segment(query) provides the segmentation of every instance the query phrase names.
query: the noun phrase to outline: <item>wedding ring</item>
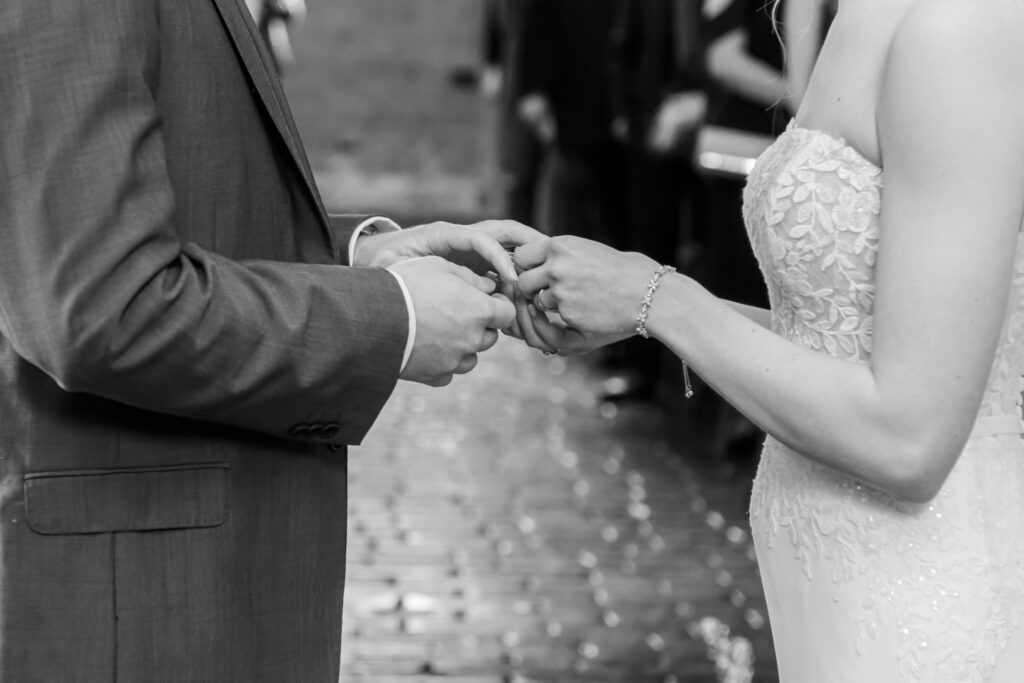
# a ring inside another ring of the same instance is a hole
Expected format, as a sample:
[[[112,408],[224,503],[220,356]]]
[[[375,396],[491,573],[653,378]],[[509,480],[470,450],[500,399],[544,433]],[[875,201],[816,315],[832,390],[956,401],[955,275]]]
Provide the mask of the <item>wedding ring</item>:
[[[544,304],[542,300],[542,296],[547,290],[547,288],[542,289],[534,296],[533,301],[534,304],[537,309],[543,312],[554,310],[554,308],[550,308]]]
[[[551,356],[556,355],[560,352],[557,348],[552,351],[548,351],[546,350],[541,353],[545,356]]]

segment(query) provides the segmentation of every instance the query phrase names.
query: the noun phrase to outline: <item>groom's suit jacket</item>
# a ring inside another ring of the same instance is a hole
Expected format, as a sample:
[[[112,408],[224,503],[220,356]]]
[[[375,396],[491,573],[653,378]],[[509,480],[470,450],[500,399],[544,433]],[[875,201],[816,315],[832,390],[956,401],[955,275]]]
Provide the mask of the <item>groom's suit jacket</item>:
[[[352,222],[326,216],[279,83],[242,0],[5,0],[0,5],[0,414],[0,682],[69,681],[336,682],[338,676],[346,526],[346,445],[360,442],[396,383],[408,331],[408,315],[397,281],[383,270],[345,267]]]

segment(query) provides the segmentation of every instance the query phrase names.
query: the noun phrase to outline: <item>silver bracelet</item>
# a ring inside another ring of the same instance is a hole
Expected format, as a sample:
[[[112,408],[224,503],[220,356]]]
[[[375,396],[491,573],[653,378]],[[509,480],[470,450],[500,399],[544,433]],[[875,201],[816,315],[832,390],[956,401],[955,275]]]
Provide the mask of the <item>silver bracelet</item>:
[[[656,269],[647,287],[644,299],[641,304],[640,310],[636,318],[637,325],[636,332],[644,338],[649,338],[649,334],[646,326],[648,311],[651,305],[653,296],[659,285],[663,276],[667,273],[676,271],[676,268],[668,265],[662,265]]]
[[[637,323],[636,332],[644,338],[650,338],[646,325],[648,311],[651,305],[654,294],[660,284],[662,278],[666,273],[675,272],[676,268],[666,265],[662,265],[655,272],[648,286],[638,314],[636,319]],[[684,398],[691,398],[694,394],[690,380],[688,364],[683,359],[682,366],[684,381]]]

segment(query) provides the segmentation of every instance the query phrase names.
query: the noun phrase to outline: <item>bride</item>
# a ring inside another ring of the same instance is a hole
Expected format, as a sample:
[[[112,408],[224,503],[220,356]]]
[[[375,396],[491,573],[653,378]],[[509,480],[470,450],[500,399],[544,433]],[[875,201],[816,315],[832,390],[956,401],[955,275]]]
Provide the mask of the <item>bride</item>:
[[[637,253],[622,253],[580,238],[560,237],[523,244],[513,255],[520,274],[519,332],[536,348],[572,354],[638,333],[663,342],[737,408],[768,433],[749,510],[783,682],[807,683],[842,681],[1020,682],[1024,664],[1024,451],[1021,420],[1024,331],[1024,0],[842,0],[795,121],[757,161],[744,192],[745,223],[770,291],[771,312],[721,301],[692,280]]]

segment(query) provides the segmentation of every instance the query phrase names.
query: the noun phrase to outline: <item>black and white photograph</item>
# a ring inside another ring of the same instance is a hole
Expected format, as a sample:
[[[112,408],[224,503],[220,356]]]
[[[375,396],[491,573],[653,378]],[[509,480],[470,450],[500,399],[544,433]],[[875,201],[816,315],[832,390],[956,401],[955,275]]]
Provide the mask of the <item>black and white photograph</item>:
[[[0,683],[1022,683],[1024,666],[1024,0],[0,0],[0,600]]]

